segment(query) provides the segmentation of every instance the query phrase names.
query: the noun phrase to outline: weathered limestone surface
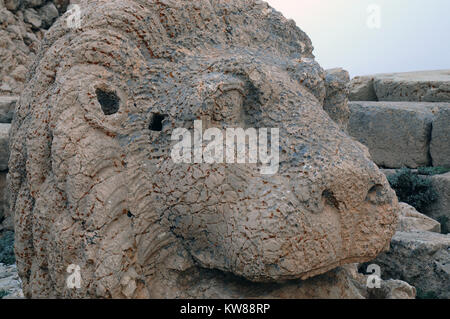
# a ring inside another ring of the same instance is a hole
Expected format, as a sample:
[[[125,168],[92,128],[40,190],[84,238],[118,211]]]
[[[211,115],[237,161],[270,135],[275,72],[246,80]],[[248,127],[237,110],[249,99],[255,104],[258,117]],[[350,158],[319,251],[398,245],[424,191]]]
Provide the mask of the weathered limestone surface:
[[[377,264],[382,268],[382,278],[391,278],[403,280],[416,287],[416,288],[421,295],[433,295],[439,298],[446,299],[450,298],[450,235],[438,234],[434,232],[399,232],[392,238],[390,251],[384,253],[377,257],[373,263]]]
[[[43,37],[44,32],[48,29],[58,16],[66,10],[69,0],[58,0],[50,1],[46,0],[32,1],[7,0],[0,2],[0,95],[18,95],[22,92],[31,63],[35,57],[40,41]]]
[[[445,232],[446,233],[450,232],[450,173],[446,174],[431,176],[432,185],[435,190],[437,194],[437,200],[427,208],[424,212],[429,216],[441,222],[443,227],[442,227]]]
[[[379,101],[404,101],[427,102],[450,102],[450,70],[440,70],[438,71],[430,71],[384,74],[379,74],[374,76],[374,90]]]
[[[349,134],[368,147],[373,160],[380,166],[388,168],[398,168],[405,167],[414,168],[431,165],[431,160],[429,153],[432,126],[432,122],[436,113],[442,108],[450,107],[449,103],[424,103],[402,102],[350,102],[349,105],[351,113],[348,130]]]
[[[400,215],[399,222],[397,230],[402,232],[415,231],[427,231],[441,233],[441,224],[437,221],[427,216],[420,213],[413,207],[405,203],[399,203],[400,209]]]
[[[330,116],[343,130],[347,129],[350,113],[348,106],[348,100],[349,90],[348,86],[350,80],[348,72],[340,68],[326,70],[325,79],[326,91],[326,95],[324,103],[324,109]]]
[[[350,95],[349,97],[351,101],[387,101],[432,102],[450,102],[450,70],[440,70],[438,71],[428,71],[401,73],[381,74],[366,76],[360,76],[352,79],[350,85]]]
[[[1,171],[5,171],[8,169],[9,149],[8,144],[9,146],[9,135],[11,127],[11,124],[8,124],[0,123],[0,173]]]
[[[450,167],[450,106],[446,108],[441,108],[437,113],[433,122],[432,136],[431,143],[431,155],[433,162],[433,166]]]
[[[374,81],[374,76],[357,76],[350,81],[349,88],[349,101],[378,101],[373,85]]]
[[[16,96],[0,96],[0,123],[11,123],[11,122],[13,118],[15,106],[18,99],[18,97]]]
[[[82,2],[82,29],[68,29],[64,19],[59,19],[47,33],[16,111],[12,131],[10,168],[11,208],[15,215],[17,264],[27,297],[105,297],[109,298],[226,297],[233,291],[235,297],[275,297],[354,296],[350,289],[343,291],[335,280],[340,265],[371,260],[386,248],[396,229],[398,202],[385,177],[370,159],[366,148],[343,132],[324,111],[325,87],[324,71],[314,60],[311,41],[306,34],[263,2],[222,0],[145,2],[120,0]],[[169,156],[175,142],[170,139],[174,128],[193,129],[193,120],[202,118],[207,127],[267,127],[280,129],[280,166],[277,175],[263,176],[256,164],[176,164]],[[72,290],[66,287],[66,268],[72,264],[81,266],[82,289]],[[320,284],[311,285],[298,282],[322,274],[326,277],[311,278]],[[161,125],[152,125],[158,118]]]

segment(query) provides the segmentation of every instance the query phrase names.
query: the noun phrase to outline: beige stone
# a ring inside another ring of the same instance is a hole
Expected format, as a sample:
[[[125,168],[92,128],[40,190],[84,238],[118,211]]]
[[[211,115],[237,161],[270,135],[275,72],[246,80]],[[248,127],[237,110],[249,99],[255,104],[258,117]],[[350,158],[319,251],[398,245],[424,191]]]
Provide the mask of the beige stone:
[[[427,216],[420,213],[413,207],[405,203],[399,203],[400,209],[400,215],[399,222],[397,230],[405,232],[412,231],[428,231],[440,233],[441,231],[441,227],[440,223],[433,219]]]
[[[404,102],[350,102],[349,105],[351,113],[348,130],[349,134],[368,147],[373,160],[378,165],[387,168],[400,168],[404,167],[415,168],[425,166],[431,166],[431,158],[429,153],[432,128],[432,123],[435,115],[441,108],[450,107],[449,103],[426,103]]]
[[[400,73],[384,74],[378,74],[374,76],[374,89],[379,101],[399,101],[422,102],[450,102],[450,70],[438,70],[434,71],[427,71]]]
[[[326,70],[325,82],[326,90],[326,96],[324,102],[324,109],[330,116],[344,131],[347,129],[350,113],[348,105],[349,86],[349,73],[341,68],[336,68],[334,69]]]
[[[357,76],[350,81],[349,88],[349,97],[350,101],[378,101],[373,85],[374,81],[374,76]]]
[[[385,177],[370,159],[366,148],[343,132],[324,111],[325,85],[322,68],[314,61],[312,44],[307,35],[264,2],[231,0],[169,1],[154,3],[122,1],[82,1],[82,29],[69,28],[60,18],[46,34],[28,83],[18,105],[12,130],[10,170],[11,208],[15,215],[16,251],[19,272],[26,297],[122,298],[224,297],[232,291],[234,297],[343,297],[354,296],[350,289],[344,292],[333,280],[338,274],[336,268],[347,263],[370,261],[385,249],[396,229],[398,202]],[[208,127],[224,128],[233,127],[280,128],[280,166],[277,174],[263,176],[256,164],[177,164],[169,157],[175,143],[170,139],[174,129],[182,127],[192,130],[194,119],[203,119]],[[66,287],[67,267],[72,264],[81,268],[82,287],[76,291]],[[301,286],[299,280],[311,279],[316,284]]]

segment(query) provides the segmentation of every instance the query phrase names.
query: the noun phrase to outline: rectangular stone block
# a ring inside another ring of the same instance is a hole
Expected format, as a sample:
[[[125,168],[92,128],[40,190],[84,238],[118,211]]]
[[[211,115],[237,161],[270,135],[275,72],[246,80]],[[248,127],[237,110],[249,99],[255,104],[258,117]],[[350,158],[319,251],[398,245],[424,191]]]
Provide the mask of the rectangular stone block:
[[[432,127],[431,150],[431,154],[433,166],[437,166],[446,167],[450,168],[450,105],[447,107],[441,108],[434,118]]]
[[[433,117],[445,103],[384,102],[350,102],[349,105],[351,114],[348,129],[349,134],[363,144],[368,147],[373,160],[378,165],[385,168],[400,168],[405,167],[414,168],[431,165],[431,158],[429,152]]]
[[[374,83],[373,81],[374,90],[379,101],[394,101],[437,102],[450,102],[450,70],[440,70],[438,71],[427,71],[402,73],[382,74],[374,75]]]

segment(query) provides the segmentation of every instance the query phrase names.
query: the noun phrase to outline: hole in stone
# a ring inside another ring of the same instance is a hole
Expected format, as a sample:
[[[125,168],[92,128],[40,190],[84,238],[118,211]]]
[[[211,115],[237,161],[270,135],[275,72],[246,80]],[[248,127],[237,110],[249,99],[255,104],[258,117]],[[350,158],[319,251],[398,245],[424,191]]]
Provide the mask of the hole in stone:
[[[167,116],[159,114],[154,114],[150,123],[149,129],[153,131],[162,131],[162,127],[163,127],[162,123],[164,119]]]
[[[116,93],[111,91],[106,91],[102,89],[97,89],[96,92],[97,98],[99,103],[100,103],[102,110],[105,115],[111,115],[117,113],[119,109],[120,100]]]
[[[376,202],[377,197],[381,195],[384,189],[382,185],[378,184],[376,184],[370,189],[366,197],[366,201],[375,202]]]
[[[329,190],[325,190],[324,192],[323,190],[322,196],[325,200],[326,204],[327,204],[330,206],[334,207],[339,210],[339,203],[332,192]]]

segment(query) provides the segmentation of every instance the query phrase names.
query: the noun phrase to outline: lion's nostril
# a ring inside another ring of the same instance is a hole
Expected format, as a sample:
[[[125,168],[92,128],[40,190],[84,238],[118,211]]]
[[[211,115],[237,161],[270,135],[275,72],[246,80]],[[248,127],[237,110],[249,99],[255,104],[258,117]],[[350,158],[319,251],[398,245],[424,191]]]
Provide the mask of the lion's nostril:
[[[159,114],[154,114],[151,120],[149,127],[150,130],[155,131],[162,131],[163,123],[162,123],[164,119],[167,116]]]
[[[120,100],[116,93],[112,91],[108,91],[101,89],[97,89],[96,92],[97,98],[99,103],[100,103],[102,110],[105,115],[111,115],[117,113],[119,109],[120,101]]]

